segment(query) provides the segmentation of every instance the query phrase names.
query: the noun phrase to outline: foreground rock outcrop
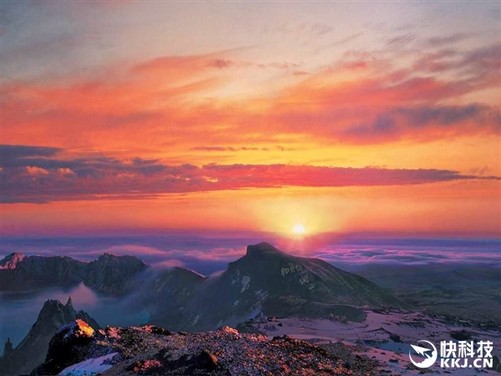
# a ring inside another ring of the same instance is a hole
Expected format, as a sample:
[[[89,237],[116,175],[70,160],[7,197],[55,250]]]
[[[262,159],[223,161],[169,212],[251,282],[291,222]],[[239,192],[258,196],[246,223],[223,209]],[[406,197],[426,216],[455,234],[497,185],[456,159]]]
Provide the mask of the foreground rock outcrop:
[[[125,328],[111,327],[94,332],[83,320],[78,320],[58,330],[51,342],[45,363],[33,371],[32,375],[71,375],[78,374],[93,375],[98,374],[109,375],[312,375],[378,375],[377,363],[365,357],[351,353],[342,345],[323,348],[309,343],[284,336],[271,339],[258,334],[243,334],[232,328],[226,327],[213,331],[188,334],[184,332],[174,333],[162,328],[151,325]]]

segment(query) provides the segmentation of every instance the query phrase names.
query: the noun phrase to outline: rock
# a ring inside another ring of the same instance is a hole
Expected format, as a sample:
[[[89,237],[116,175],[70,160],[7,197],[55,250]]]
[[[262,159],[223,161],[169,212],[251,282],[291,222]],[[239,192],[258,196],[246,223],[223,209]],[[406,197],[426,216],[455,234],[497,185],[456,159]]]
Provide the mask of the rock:
[[[127,369],[128,370],[132,371],[136,374],[141,375],[146,375],[162,367],[162,365],[159,360],[151,359],[146,359],[148,360],[143,360],[137,361],[130,365]]]
[[[91,334],[82,323],[76,323],[58,332],[51,342],[48,359],[37,371],[36,375],[56,375],[63,369],[77,365],[80,372],[92,374],[92,370],[86,370],[81,367],[106,354],[114,354],[109,367],[105,372],[106,376],[163,375],[197,375],[202,376],[261,375],[317,375],[321,376],[334,375],[363,374],[369,376],[375,376],[380,374],[376,361],[360,355],[355,355],[352,349],[341,343],[325,348],[300,340],[282,336],[269,340],[264,336],[256,334],[244,334],[231,327],[225,327],[215,331],[165,335],[163,331],[149,325],[139,327],[119,328],[111,327]]]
[[[20,253],[15,252],[8,255],[0,261],[0,269],[4,269],[5,270],[9,269],[11,270],[16,269],[17,265],[22,262],[25,258],[26,256]]]
[[[65,368],[69,366],[85,360],[89,358],[94,349],[92,345],[95,343],[95,330],[87,323],[81,319],[77,319],[59,329],[55,335],[50,341],[48,350],[45,362],[32,373],[36,375],[50,375],[57,374]]]
[[[390,340],[392,340],[392,341],[400,343],[401,341],[401,339],[399,335],[392,333],[390,333],[389,336]]]
[[[3,356],[7,356],[9,354],[13,351],[13,345],[10,339],[10,337],[8,337],[6,343],[5,341],[4,347]]]
[[[105,253],[96,260],[89,263],[86,267],[87,272],[83,280],[84,284],[89,287],[104,294],[115,295],[123,295],[132,290],[134,286],[134,276],[145,270],[148,267],[142,261],[135,257],[131,256],[117,256],[107,253]]]
[[[46,359],[47,352],[51,339],[58,331],[61,327],[78,319],[90,325],[85,331],[89,333],[100,326],[86,313],[82,311],[76,311],[73,307],[70,298],[65,306],[57,300],[47,300],[44,304],[39,314],[37,319],[26,336],[12,351],[5,353],[3,357],[0,357],[0,375],[16,375],[29,373]]]
[[[472,338],[472,337],[471,333],[463,329],[464,330],[456,331],[451,331],[450,335],[451,337],[452,338],[459,341],[468,340]]]
[[[496,355],[494,355],[493,358],[493,370],[499,373],[501,373],[501,363],[499,357]]]
[[[50,256],[26,256],[14,253],[0,261],[0,291],[19,291],[36,290],[49,287],[60,286],[68,287],[73,286],[82,281],[85,274],[85,268],[86,264],[68,257]]]

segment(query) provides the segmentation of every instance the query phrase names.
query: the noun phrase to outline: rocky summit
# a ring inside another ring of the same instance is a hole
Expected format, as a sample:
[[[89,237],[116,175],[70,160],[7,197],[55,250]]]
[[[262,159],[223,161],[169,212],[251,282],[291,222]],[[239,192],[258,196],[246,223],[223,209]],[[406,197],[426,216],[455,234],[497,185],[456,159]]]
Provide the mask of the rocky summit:
[[[59,329],[62,326],[77,320],[88,323],[96,329],[100,327],[85,311],[75,311],[73,305],[70,297],[64,306],[59,300],[47,300],[44,304],[40,312],[36,321],[22,341],[13,349],[9,339],[6,344],[9,349],[0,359],[0,375],[16,375],[29,373],[35,367],[44,361],[49,345],[50,340]]]
[[[78,320],[61,328],[51,341],[46,362],[33,371],[32,375],[110,375],[250,375],[370,375],[378,375],[378,363],[365,357],[335,346],[323,348],[309,343],[284,336],[271,339],[258,334],[243,334],[230,327],[224,327],[214,331],[197,333],[171,332],[160,327],[149,325],[129,328],[111,327],[94,331],[82,320]]]

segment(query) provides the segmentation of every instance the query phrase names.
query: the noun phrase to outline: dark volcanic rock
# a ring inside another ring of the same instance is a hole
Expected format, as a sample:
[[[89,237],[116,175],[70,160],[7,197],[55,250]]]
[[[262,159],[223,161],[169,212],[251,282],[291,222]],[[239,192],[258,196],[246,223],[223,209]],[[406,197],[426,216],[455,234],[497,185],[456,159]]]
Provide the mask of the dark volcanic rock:
[[[102,293],[114,295],[121,295],[127,293],[135,286],[133,278],[148,267],[142,261],[135,257],[131,256],[117,256],[106,253],[102,255],[96,260],[88,264],[87,269],[87,273],[84,279],[84,284],[93,289]]]
[[[121,295],[128,292],[137,286],[133,278],[148,267],[138,258],[131,256],[116,256],[109,254],[102,255],[95,261],[88,263],[80,262],[69,257],[49,256],[27,256],[17,253],[12,253],[0,261],[0,291],[19,291],[34,290],[52,287],[69,287],[83,282],[89,287],[103,294],[116,295]]]
[[[68,257],[50,256],[45,257],[41,256],[25,256],[18,253],[14,253],[9,255],[0,261],[0,291],[17,291],[32,290],[56,286],[71,286],[77,284],[82,281],[86,272],[85,268],[86,264]]]
[[[452,338],[458,341],[470,340],[472,337],[471,333],[463,329],[461,330],[455,331],[451,331],[450,335],[451,337]]]
[[[16,375],[29,373],[31,370],[44,361],[50,341],[59,328],[77,319],[83,320],[96,329],[100,327],[88,314],[83,311],[77,311],[74,309],[70,298],[65,306],[57,300],[50,300],[46,301],[38,316],[37,320],[28,333],[18,346],[7,354],[0,358],[0,375]]]
[[[391,340],[398,343],[402,342],[400,336],[396,334],[392,333],[390,333],[389,336],[390,340]]]
[[[165,371],[163,372],[170,371],[190,375],[200,373],[213,371],[218,369],[218,358],[213,354],[205,350],[192,354],[186,354],[174,360],[170,360],[168,357],[168,351],[161,352],[166,358],[162,359],[163,361],[159,362],[160,367]],[[160,358],[162,357],[159,352]]]
[[[13,350],[13,345],[10,339],[10,337],[8,337],[4,345],[3,355],[9,355]]]
[[[167,327],[174,327],[174,329],[189,329],[189,325],[181,325],[187,319],[187,309],[190,303],[196,298],[196,294],[202,284],[207,278],[193,271],[177,267],[174,268],[161,272],[141,296],[141,300],[139,304],[150,307],[150,311],[154,316],[159,317],[161,322],[169,324]]]
[[[57,373],[66,367],[65,374],[70,374],[73,367],[78,367],[79,371],[92,375],[92,368],[86,369],[86,365],[98,362],[103,358],[103,354],[113,355],[112,362],[102,364],[106,369],[99,371],[103,376],[122,375],[250,375],[339,375],[362,374],[371,376],[380,374],[376,362],[362,356],[353,354],[351,349],[343,348],[342,344],[326,349],[311,344],[307,342],[293,339],[285,336],[269,340],[264,336],[252,334],[241,334],[237,330],[227,327],[215,331],[186,334],[172,333],[168,335],[159,333],[171,333],[149,325],[140,327],[118,328],[111,327],[96,332],[84,342],[77,342],[73,335],[59,333],[51,343],[49,354],[63,352],[65,356],[57,355],[37,369],[34,374],[52,375]],[[59,348],[65,340],[68,347],[65,351]],[[71,362],[77,362],[72,366],[67,365]]]
[[[95,330],[83,320],[77,319],[60,328],[50,341],[46,359],[42,366],[38,367],[33,373],[42,375],[57,374],[68,366],[79,362],[85,360],[91,351],[94,352],[96,348],[87,346],[95,341],[94,335]]]

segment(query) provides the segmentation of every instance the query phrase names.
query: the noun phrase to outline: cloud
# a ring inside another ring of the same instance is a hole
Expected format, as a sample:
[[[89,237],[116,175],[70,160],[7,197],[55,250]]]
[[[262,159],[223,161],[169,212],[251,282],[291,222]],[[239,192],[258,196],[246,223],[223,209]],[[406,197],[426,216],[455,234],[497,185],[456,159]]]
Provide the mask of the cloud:
[[[170,144],[184,150],[241,152],[247,150],[272,151],[269,145],[305,140],[318,144],[337,142],[356,144],[386,143],[401,140],[425,141],[458,136],[482,134],[500,134],[499,106],[484,100],[487,95],[475,96],[477,92],[497,89],[501,83],[498,71],[501,57],[501,45],[480,46],[469,50],[460,50],[454,45],[443,49],[436,40],[426,42],[420,53],[390,49],[347,50],[340,59],[323,66],[309,67],[307,75],[297,75],[298,63],[240,60],[234,50],[187,56],[162,56],[144,61],[111,67],[101,75],[87,80],[55,80],[51,83],[22,81],[5,81],[2,100],[4,139],[10,142],[29,143],[35,138],[40,143],[69,146],[73,148],[107,150],[138,150],[138,145],[157,151]],[[413,34],[396,35],[390,43],[394,46],[414,42]],[[460,35],[445,35],[441,38],[459,39]]]
[[[387,42],[386,47],[389,48],[402,48],[407,45],[414,41],[417,37],[415,34],[411,33],[405,33],[407,34],[403,34],[390,38]]]
[[[28,145],[0,145],[0,160],[4,163],[13,160],[25,158],[30,157],[48,157],[52,156],[61,151],[61,149],[52,147],[26,146]]]
[[[7,147],[16,156],[2,161],[0,174],[2,178],[2,203],[27,202],[43,202],[82,199],[87,200],[116,197],[134,199],[138,199],[161,194],[230,190],[251,188],[310,187],[377,186],[419,184],[458,180],[477,179],[500,179],[496,177],[481,177],[462,174],[456,171],[429,169],[388,169],[371,167],[359,168],[275,164],[265,165],[232,164],[226,165],[211,164],[200,166],[190,164],[172,165],[164,164],[158,160],[137,158],[122,160],[105,156],[92,156],[69,159],[57,158],[53,150],[45,148],[34,149],[30,152],[25,145],[15,146],[11,145]],[[50,153],[51,157],[32,155],[38,153]]]
[[[466,33],[455,33],[451,35],[439,36],[435,36],[427,39],[425,43],[429,45],[430,46],[435,47],[450,46],[450,45],[467,39],[471,37],[472,36]]]
[[[381,264],[410,265],[464,264],[494,264],[498,264],[499,259],[495,251],[484,249],[480,252],[478,248],[470,247],[463,247],[451,248],[435,246],[433,250],[429,250],[425,251],[421,248],[409,245],[406,246],[383,246],[383,248],[375,249],[368,247],[364,248],[357,246],[338,246],[334,249],[331,247],[314,253],[315,257],[319,257],[336,265],[351,265],[356,264],[360,265]]]
[[[501,83],[501,77],[498,72],[501,55],[501,44],[487,47],[481,47],[466,52],[453,49],[433,51],[420,54],[401,52],[408,64],[396,67],[391,57],[397,52],[366,51],[362,52],[353,51],[345,54],[345,58],[333,65],[316,72],[295,85],[284,89],[256,123],[263,124],[263,130],[269,124],[273,124],[276,132],[285,132],[304,135],[317,140],[327,142],[335,141],[356,144],[371,144],[392,142],[398,140],[413,140],[424,141],[457,136],[484,134],[500,135],[501,121],[498,106],[492,103],[473,102],[471,98],[486,98],[486,95],[474,96],[478,92],[497,89]],[[406,43],[413,38],[401,36],[396,42]]]
[[[477,104],[471,104],[462,106],[430,106],[432,107],[421,106],[402,108],[397,107],[389,111],[377,115],[375,119],[368,124],[362,124],[351,127],[344,130],[345,136],[360,140],[375,139],[385,139],[392,136],[399,136],[414,130],[422,130],[427,128],[444,133],[450,131],[454,132],[454,127],[460,124],[464,127],[474,128],[481,124],[495,132],[501,130],[501,118],[498,111],[490,107]]]
[[[215,152],[228,151],[232,152],[239,151],[268,151],[269,149],[270,148],[261,147],[263,148],[257,147],[241,147],[221,146],[199,146],[191,148],[191,150],[198,151]]]
[[[295,148],[285,147],[280,145],[276,145],[273,147],[253,147],[245,146],[235,147],[229,146],[212,145],[208,146],[197,146],[190,149],[195,151],[214,152],[226,152],[249,151],[268,151],[272,150],[283,151],[291,151],[296,150]]]

